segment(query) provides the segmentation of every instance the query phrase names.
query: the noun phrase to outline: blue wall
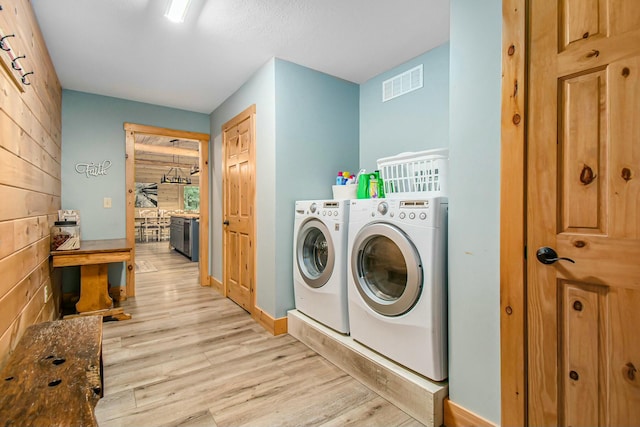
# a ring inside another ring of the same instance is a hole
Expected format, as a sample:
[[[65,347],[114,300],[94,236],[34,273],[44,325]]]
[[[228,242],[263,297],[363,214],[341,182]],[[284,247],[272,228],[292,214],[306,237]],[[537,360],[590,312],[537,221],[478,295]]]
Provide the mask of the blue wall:
[[[358,86],[354,84],[278,59],[272,59],[217,109],[211,114],[211,128],[215,134],[212,167],[215,171],[212,186],[214,204],[219,200],[220,206],[213,206],[213,277],[222,281],[221,253],[222,249],[221,211],[221,126],[250,105],[256,104],[256,153],[257,195],[255,216],[257,223],[257,258],[256,262],[257,280],[257,305],[275,318],[286,317],[286,311],[294,307],[292,269],[293,209],[295,200],[310,198],[331,198],[331,184],[335,182],[335,173],[342,168],[357,167],[358,155]]]
[[[450,148],[449,205],[449,387],[451,400],[465,408],[499,425],[500,419],[499,285],[499,236],[501,45],[502,1],[478,2],[471,0],[451,0],[451,38],[449,42],[368,81],[360,87],[360,166],[370,170],[375,169],[378,158],[405,152],[444,147]],[[383,103],[380,98],[382,81],[424,63],[424,88]]]
[[[293,282],[293,230],[295,201],[309,199],[332,199],[331,185],[335,183],[337,171],[350,171],[357,172],[359,132],[358,126],[359,106],[359,85],[285,61],[276,59],[275,79],[276,83],[276,228],[275,253],[276,281],[278,285],[276,317],[286,317],[286,311],[294,307]]]
[[[449,306],[450,368],[449,389],[451,400],[465,408],[495,423],[500,424],[500,411],[499,282],[499,224],[501,101],[501,58],[502,4],[501,0],[451,0],[451,28],[450,169],[449,228]]]
[[[125,135],[123,124],[127,122],[204,133],[209,133],[209,115],[74,91],[64,90],[62,95],[62,196],[61,203],[63,209],[79,209],[81,217],[81,233],[83,240],[126,238],[125,157]],[[88,177],[75,172],[76,163],[100,162],[107,159],[112,163],[105,176]],[[122,264],[111,264],[110,269],[110,281],[113,286],[124,286],[124,272]],[[108,209],[103,208],[103,200],[106,196],[112,198],[112,208]],[[65,276],[65,288],[68,281]]]
[[[336,78],[287,61],[276,59],[276,125],[277,153],[276,162],[277,192],[290,199],[290,206],[283,208],[292,223],[294,217],[292,208],[296,200],[315,199],[332,199],[331,185],[335,183],[336,172],[345,170],[357,172],[359,135],[358,123],[359,117],[359,88],[357,84]]]
[[[409,151],[418,151],[449,146],[449,43],[446,43],[369,80],[360,86],[360,166],[370,171],[377,169],[376,159]],[[423,63],[424,76],[422,88],[382,103],[382,82]]]
[[[254,216],[256,222],[257,242],[256,254],[257,288],[257,306],[274,316],[276,309],[275,270],[275,254],[272,246],[276,236],[275,202],[276,204],[275,186],[275,60],[271,59],[264,65],[237,91],[210,115],[213,146],[210,163],[213,172],[211,185],[212,197],[211,241],[212,245],[212,276],[221,282],[223,278],[222,259],[222,155],[221,151],[222,143],[221,129],[224,124],[251,105],[256,104],[256,210]]]

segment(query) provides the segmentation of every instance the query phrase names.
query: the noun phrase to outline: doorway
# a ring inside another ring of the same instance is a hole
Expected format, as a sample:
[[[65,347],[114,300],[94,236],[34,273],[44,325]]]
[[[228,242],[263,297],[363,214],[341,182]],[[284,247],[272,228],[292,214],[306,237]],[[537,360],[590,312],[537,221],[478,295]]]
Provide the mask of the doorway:
[[[136,150],[162,155],[175,156],[183,155],[193,157],[193,151],[171,145],[172,140],[181,140],[192,141],[197,145],[198,159],[193,165],[193,169],[198,171],[199,177],[199,238],[198,248],[199,256],[199,283],[203,286],[209,286],[208,264],[209,206],[208,185],[209,181],[208,154],[209,135],[205,134],[129,123],[125,123],[126,151],[125,173],[126,179],[126,220],[127,242],[133,248],[131,261],[127,263],[127,269],[130,274],[127,275],[126,292],[127,297],[135,296],[135,250],[136,236],[139,230],[136,226],[136,180],[135,176]],[[192,170],[178,172],[174,175],[168,172],[173,166],[166,164],[168,180],[186,178]],[[144,144],[155,138],[168,140],[170,144]],[[147,183],[156,185],[156,203],[158,198],[157,186],[163,184],[159,183]],[[184,203],[184,194],[180,200],[179,192],[177,203]],[[180,164],[170,162],[174,165]]]

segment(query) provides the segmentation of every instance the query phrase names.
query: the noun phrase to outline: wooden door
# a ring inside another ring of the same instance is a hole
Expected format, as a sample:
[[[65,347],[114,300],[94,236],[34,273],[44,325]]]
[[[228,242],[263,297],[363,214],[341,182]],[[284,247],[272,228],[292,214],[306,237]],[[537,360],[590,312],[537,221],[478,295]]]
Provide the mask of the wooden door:
[[[527,213],[528,420],[530,425],[613,426],[640,425],[640,332],[640,0],[576,0],[540,1],[529,1],[530,10]],[[537,260],[536,251],[542,247],[554,248],[559,256],[571,258],[544,265]]]
[[[254,129],[255,107],[250,107],[223,126],[223,156],[224,160],[223,193],[223,210],[224,242],[223,267],[224,271],[223,284],[227,296],[251,314],[254,306],[255,261],[255,233],[254,228],[255,196],[255,136]]]

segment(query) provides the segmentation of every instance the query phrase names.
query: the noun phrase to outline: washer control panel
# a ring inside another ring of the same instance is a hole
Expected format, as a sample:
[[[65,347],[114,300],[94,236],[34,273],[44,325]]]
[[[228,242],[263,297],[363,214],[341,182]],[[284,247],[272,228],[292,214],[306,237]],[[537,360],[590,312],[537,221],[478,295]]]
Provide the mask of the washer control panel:
[[[342,200],[338,201],[332,200],[327,200],[325,201],[319,200],[317,201],[300,201],[296,202],[295,212],[296,216],[312,217],[316,217],[328,219],[341,219],[348,218],[349,208],[349,202]]]

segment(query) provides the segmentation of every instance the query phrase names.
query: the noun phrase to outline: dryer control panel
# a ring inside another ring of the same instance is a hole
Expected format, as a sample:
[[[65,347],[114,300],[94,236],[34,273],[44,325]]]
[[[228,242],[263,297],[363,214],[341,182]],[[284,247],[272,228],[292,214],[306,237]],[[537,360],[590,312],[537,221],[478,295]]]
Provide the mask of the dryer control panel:
[[[368,216],[371,219],[376,218],[420,225],[437,227],[440,223],[442,215],[446,214],[447,203],[447,198],[441,197],[436,198],[404,200],[400,199],[364,199],[350,202],[352,203],[351,216],[358,215]]]

